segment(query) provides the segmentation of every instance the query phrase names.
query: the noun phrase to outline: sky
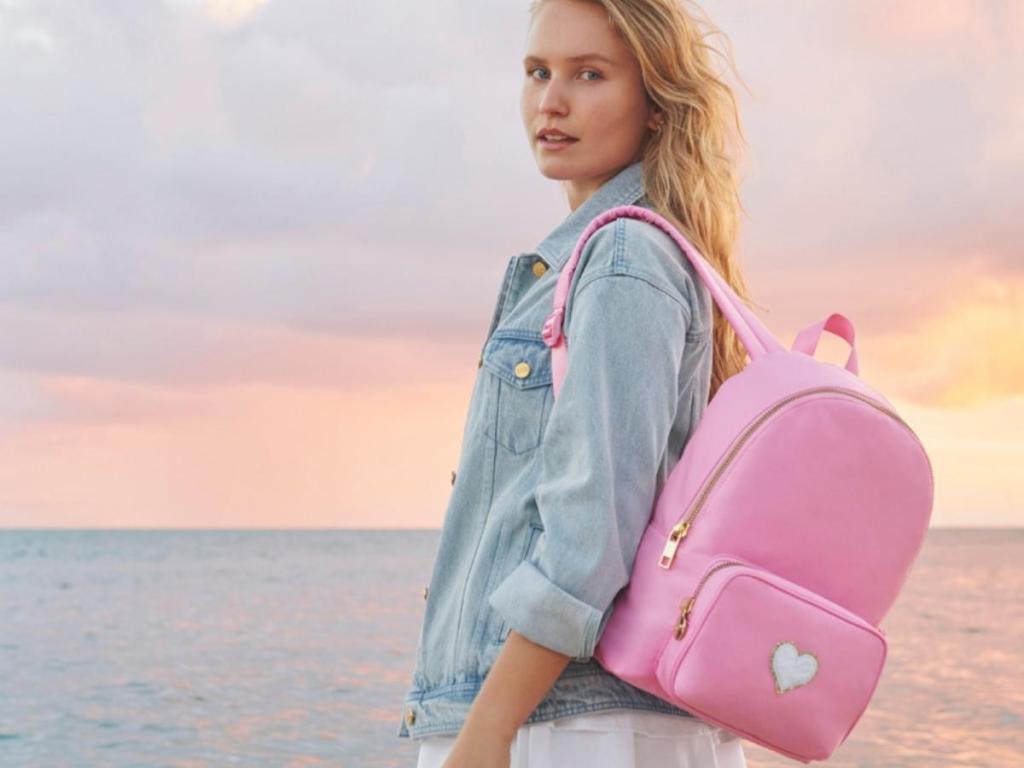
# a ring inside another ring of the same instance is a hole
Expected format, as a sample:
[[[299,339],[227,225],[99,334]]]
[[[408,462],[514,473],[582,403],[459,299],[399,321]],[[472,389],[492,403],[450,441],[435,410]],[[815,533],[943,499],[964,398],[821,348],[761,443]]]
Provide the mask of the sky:
[[[518,112],[528,0],[340,3],[335,0],[0,0],[0,527],[438,527],[443,520],[477,361],[505,265],[513,254],[532,250],[569,212],[561,187],[537,171]],[[707,0],[702,6],[724,34],[708,40],[730,51],[742,81],[732,78],[747,144],[742,173],[745,216],[736,254],[765,324],[787,347],[802,327],[839,311],[854,323],[861,377],[890,399],[927,448],[935,474],[934,526],[1024,526],[1024,98],[1024,4],[1015,0]],[[815,357],[843,365],[849,350],[844,341],[825,333]]]

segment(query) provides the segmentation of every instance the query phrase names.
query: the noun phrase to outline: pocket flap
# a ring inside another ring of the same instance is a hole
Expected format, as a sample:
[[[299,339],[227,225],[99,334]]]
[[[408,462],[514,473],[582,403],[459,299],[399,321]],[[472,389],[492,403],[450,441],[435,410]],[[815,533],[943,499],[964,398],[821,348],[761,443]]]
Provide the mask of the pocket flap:
[[[526,330],[504,329],[495,331],[486,344],[483,355],[483,365],[510,384],[521,389],[525,389],[552,384],[550,350],[544,342],[540,333]]]
[[[822,596],[771,571],[728,560],[722,566],[709,569],[691,597],[689,620],[682,638],[671,637],[658,662],[658,681],[672,695],[674,704],[772,750],[804,762],[827,759],[846,738],[867,707],[881,675],[888,647],[883,632],[862,617]]]

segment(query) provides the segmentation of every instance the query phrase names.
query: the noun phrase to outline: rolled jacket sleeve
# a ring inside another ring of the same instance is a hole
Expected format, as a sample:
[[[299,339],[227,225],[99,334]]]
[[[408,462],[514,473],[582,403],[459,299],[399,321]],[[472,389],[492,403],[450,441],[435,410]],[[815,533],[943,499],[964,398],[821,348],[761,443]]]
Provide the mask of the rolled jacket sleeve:
[[[635,555],[655,501],[658,473],[678,406],[680,371],[690,317],[690,303],[670,287],[636,273],[608,271],[582,279],[573,299],[566,329],[569,366],[553,405],[542,442],[536,502],[544,528],[533,552],[508,575],[487,598],[513,629],[537,643],[581,661],[589,660],[611,613],[614,596],[628,583]]]

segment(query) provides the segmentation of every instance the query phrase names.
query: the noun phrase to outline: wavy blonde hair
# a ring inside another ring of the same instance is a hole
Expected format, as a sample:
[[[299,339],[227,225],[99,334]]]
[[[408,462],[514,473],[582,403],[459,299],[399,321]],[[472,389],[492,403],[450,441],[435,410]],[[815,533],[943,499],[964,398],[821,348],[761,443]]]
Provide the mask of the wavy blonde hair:
[[[663,114],[660,131],[648,132],[643,148],[645,192],[652,208],[678,228],[749,307],[751,301],[734,253],[743,208],[738,189],[739,142],[745,143],[738,107],[731,88],[713,71],[711,53],[721,53],[704,41],[710,34],[723,34],[697,5],[687,0],[583,0],[600,5],[639,64],[648,100]],[[713,398],[722,383],[747,365],[747,352],[720,311],[713,303],[713,359],[709,398]],[[545,0],[532,0],[528,9],[531,19]]]

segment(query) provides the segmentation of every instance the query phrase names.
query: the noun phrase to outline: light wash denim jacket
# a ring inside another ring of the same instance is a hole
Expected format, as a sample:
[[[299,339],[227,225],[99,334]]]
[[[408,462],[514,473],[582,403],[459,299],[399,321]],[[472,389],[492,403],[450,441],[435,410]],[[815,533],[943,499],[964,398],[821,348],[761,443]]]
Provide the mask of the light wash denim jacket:
[[[429,582],[411,687],[406,695],[398,737],[458,734],[475,697],[511,629],[573,659],[525,723],[614,707],[692,715],[609,674],[591,656],[611,612],[614,597],[628,581],[638,546],[657,496],[706,406],[711,378],[711,296],[670,236],[649,223],[625,218],[600,228],[587,243],[573,277],[563,326],[568,346],[568,368],[557,399],[553,398],[550,350],[540,337],[559,272],[589,221],[600,212],[621,204],[649,206],[643,190],[642,161],[624,168],[565,218],[535,249],[509,259],[483,349],[464,427],[461,453]]]

